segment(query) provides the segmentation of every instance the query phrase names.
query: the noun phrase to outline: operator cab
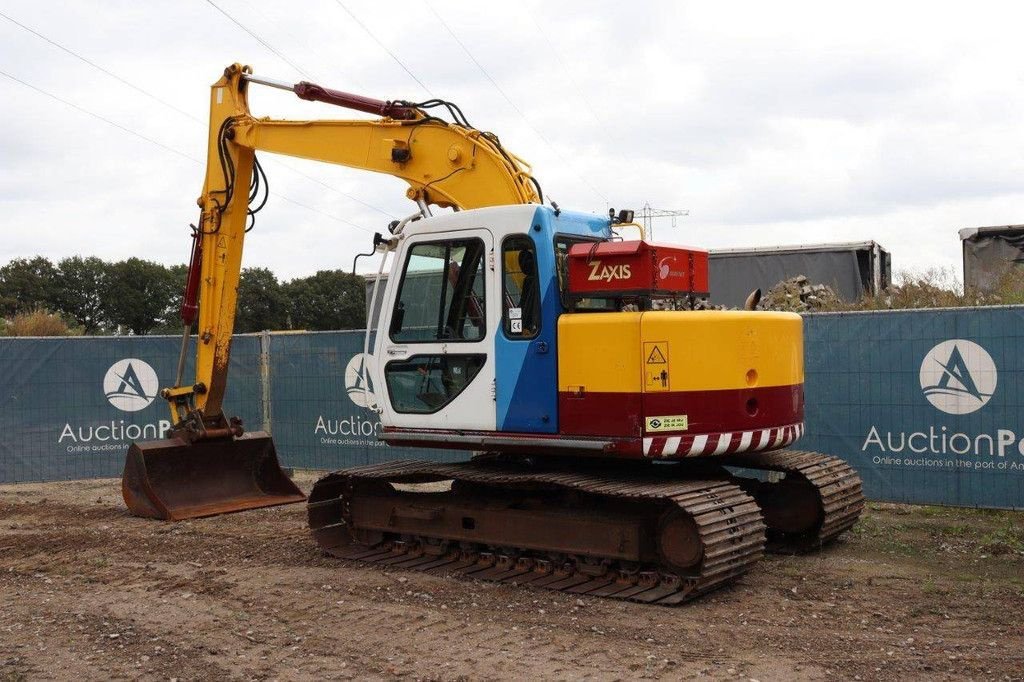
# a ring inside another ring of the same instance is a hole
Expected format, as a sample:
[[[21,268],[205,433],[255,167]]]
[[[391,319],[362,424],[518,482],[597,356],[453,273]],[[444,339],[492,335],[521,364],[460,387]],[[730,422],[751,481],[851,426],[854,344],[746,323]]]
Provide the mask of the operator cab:
[[[557,434],[557,326],[568,281],[568,253],[576,244],[597,245],[613,236],[607,217],[556,210],[534,204],[462,211],[414,221],[401,234],[393,268],[383,298],[375,348],[378,402],[385,425],[417,429],[470,429]]]
[[[531,205],[475,209],[413,221],[400,235],[395,264],[385,292],[375,350],[376,382],[386,441],[407,429],[415,432],[460,430],[523,434],[559,434],[559,319],[567,313],[604,313],[692,307],[693,297],[707,294],[707,251],[613,239],[616,219]]]

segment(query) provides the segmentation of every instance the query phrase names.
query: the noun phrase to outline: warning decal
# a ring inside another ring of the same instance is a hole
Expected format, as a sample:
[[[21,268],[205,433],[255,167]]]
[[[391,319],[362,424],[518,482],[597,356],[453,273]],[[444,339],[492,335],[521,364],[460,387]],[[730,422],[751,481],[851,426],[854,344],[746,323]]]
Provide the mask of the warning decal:
[[[670,390],[669,377],[669,348],[667,340],[657,342],[644,342],[643,348],[644,366],[644,392],[661,392]]]
[[[665,354],[661,351],[661,346],[665,347],[667,352],[667,343],[664,342],[645,343],[645,349],[650,348],[647,357],[646,364],[667,364],[667,360]]]

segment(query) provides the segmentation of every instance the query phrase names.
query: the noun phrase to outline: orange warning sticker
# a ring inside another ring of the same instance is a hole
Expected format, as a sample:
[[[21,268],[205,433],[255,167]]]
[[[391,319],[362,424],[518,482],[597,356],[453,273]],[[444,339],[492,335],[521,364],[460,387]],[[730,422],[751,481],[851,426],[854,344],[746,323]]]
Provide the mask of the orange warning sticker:
[[[655,342],[653,343],[645,343],[645,352],[647,356],[646,364],[667,364],[667,360],[659,345],[665,345],[667,350],[667,342]]]
[[[644,342],[644,351],[645,362],[643,370],[644,374],[644,392],[652,392],[669,391],[669,350],[668,343],[664,341],[658,342]]]

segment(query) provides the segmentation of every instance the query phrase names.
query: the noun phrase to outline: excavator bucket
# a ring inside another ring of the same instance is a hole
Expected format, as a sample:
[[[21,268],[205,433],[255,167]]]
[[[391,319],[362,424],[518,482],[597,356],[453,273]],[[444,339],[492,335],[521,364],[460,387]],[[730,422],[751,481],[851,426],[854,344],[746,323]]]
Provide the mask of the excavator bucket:
[[[241,436],[196,441],[191,443],[179,438],[132,444],[128,451],[122,479],[122,494],[129,511],[137,516],[174,521],[305,501],[305,496],[281,469],[271,436],[262,432],[252,432]]]

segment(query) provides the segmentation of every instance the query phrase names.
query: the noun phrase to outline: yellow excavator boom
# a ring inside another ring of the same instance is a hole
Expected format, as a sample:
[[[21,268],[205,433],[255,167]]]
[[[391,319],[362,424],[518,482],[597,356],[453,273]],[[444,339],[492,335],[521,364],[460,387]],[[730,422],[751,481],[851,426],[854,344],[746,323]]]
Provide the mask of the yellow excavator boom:
[[[462,209],[540,202],[540,195],[526,163],[502,149],[496,137],[471,128],[450,124],[408,106],[409,119],[283,121],[252,117],[248,105],[248,68],[235,63],[211,89],[210,132],[206,176],[200,203],[203,260],[199,294],[199,343],[196,377],[206,392],[194,396],[194,406],[210,418],[220,412],[226,381],[226,371],[237,300],[237,290],[249,206],[248,191],[230,191],[235,187],[247,190],[252,176],[256,150],[319,161],[392,175],[408,183],[407,197],[423,204]],[[176,409],[173,415],[175,423],[187,416]]]
[[[229,66],[211,90],[207,165],[182,312],[184,332],[175,385],[160,392],[170,405],[173,427],[170,440],[131,445],[121,486],[129,509],[138,515],[177,519],[298,501],[305,498],[282,473],[270,437],[262,433],[243,434],[240,420],[225,417],[223,409],[244,241],[253,209],[250,182],[265,180],[254,153],[258,150],[387,174],[407,182],[407,194],[426,215],[431,205],[459,210],[493,206],[542,202],[542,195],[527,163],[504,149],[496,135],[472,128],[456,105],[436,99],[423,103],[385,102],[332,90],[306,82],[291,84],[254,76],[250,68],[237,63]],[[252,82],[293,91],[298,97],[378,114],[378,119],[289,121],[253,117],[249,110],[248,90]],[[198,326],[195,382],[184,383],[185,358],[193,322]],[[451,123],[428,113],[429,108],[444,106],[456,121]]]

